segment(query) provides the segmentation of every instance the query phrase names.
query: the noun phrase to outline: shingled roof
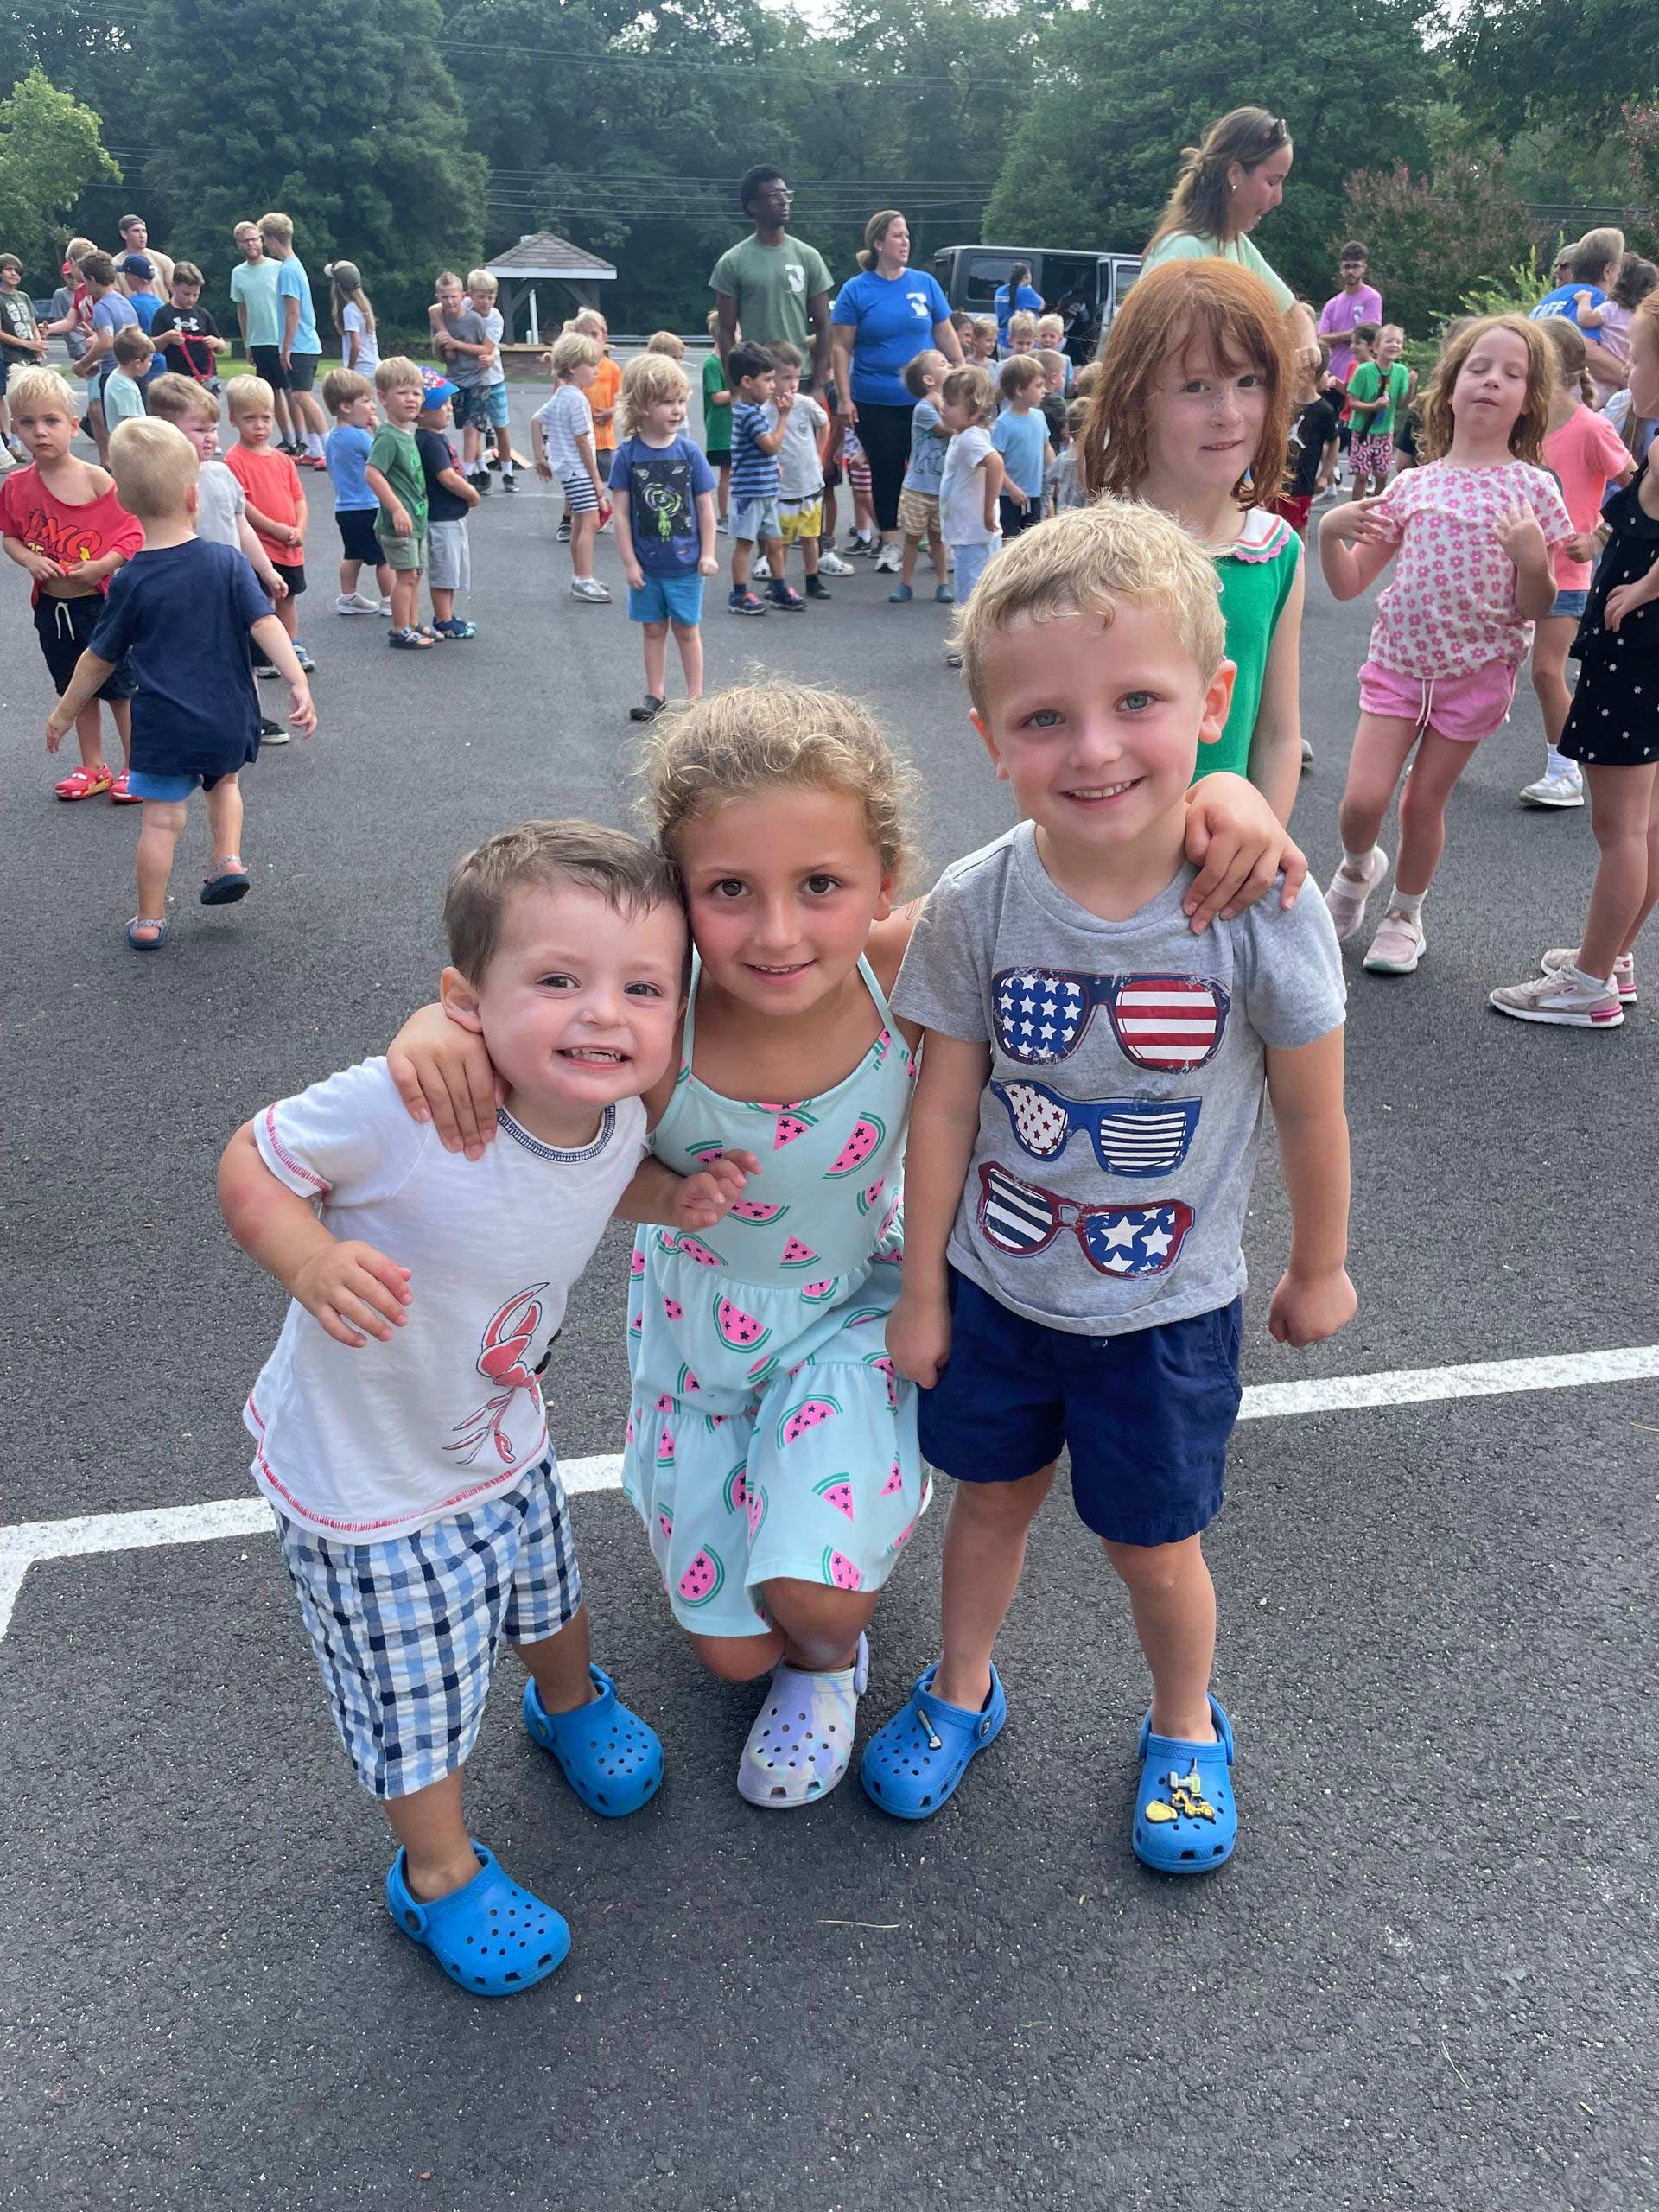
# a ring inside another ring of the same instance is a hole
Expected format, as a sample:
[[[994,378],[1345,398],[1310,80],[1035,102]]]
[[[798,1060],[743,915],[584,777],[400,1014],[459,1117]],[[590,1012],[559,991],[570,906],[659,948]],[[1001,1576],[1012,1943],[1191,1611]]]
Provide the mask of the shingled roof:
[[[517,279],[550,278],[615,279],[615,266],[550,231],[522,235],[517,244],[491,259],[486,264],[491,273],[500,278]]]

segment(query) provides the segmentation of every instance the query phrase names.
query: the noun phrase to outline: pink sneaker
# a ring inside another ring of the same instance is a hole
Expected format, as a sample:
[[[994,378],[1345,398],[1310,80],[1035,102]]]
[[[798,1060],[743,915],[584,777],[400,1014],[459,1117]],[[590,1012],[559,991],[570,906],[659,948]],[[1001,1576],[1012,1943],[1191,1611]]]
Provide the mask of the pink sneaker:
[[[1621,1003],[1630,1006],[1637,1002],[1637,994],[1633,955],[1626,954],[1616,959],[1611,980]],[[1576,947],[1560,947],[1547,950],[1541,959],[1541,969],[1546,976],[1556,976],[1565,967],[1577,967],[1580,949]]]
[[[1388,875],[1389,858],[1382,848],[1376,845],[1367,858],[1363,878],[1357,880],[1348,874],[1345,864],[1339,867],[1323,894],[1339,941],[1347,941],[1357,932],[1370,895]]]
[[[1426,949],[1426,935],[1420,923],[1414,923],[1398,912],[1387,913],[1362,962],[1365,970],[1372,973],[1404,976],[1416,971]]]
[[[1617,992],[1605,984],[1582,979],[1576,969],[1564,967],[1560,972],[1537,976],[1521,985],[1495,989],[1488,996],[1494,1009],[1516,1019],[1535,1023],[1602,1028],[1621,1026],[1625,1017]]]

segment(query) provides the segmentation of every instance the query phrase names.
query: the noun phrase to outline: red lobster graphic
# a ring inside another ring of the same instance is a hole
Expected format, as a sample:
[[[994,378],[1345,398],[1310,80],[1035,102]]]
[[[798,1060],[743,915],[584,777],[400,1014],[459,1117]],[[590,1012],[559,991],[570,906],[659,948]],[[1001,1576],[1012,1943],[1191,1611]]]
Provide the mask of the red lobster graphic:
[[[489,1440],[504,1465],[512,1465],[514,1453],[503,1427],[503,1417],[518,1390],[537,1391],[537,1375],[524,1364],[524,1355],[542,1326],[543,1311],[538,1296],[549,1286],[543,1281],[527,1287],[499,1309],[486,1329],[475,1368],[486,1381],[502,1387],[454,1429],[460,1440],[445,1447],[471,1464]]]

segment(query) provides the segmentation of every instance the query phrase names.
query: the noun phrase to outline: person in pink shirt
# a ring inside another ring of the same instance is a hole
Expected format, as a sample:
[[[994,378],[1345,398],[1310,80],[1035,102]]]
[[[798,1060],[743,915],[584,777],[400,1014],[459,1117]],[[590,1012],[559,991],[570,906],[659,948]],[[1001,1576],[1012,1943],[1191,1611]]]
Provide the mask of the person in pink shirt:
[[[1394,889],[1363,965],[1371,973],[1402,976],[1416,970],[1427,945],[1420,910],[1444,849],[1446,804],[1479,741],[1508,719],[1518,670],[1531,645],[1534,622],[1550,613],[1557,594],[1550,556],[1574,536],[1565,503],[1541,462],[1557,358],[1537,324],[1508,315],[1471,320],[1446,341],[1423,404],[1422,466],[1395,479],[1377,499],[1350,502],[1326,513],[1320,529],[1320,565],[1335,599],[1347,601],[1368,590],[1398,552],[1395,579],[1378,600],[1367,660],[1359,672],[1361,712],[1338,820],[1344,857],[1325,894],[1339,940],[1356,936],[1370,895],[1389,872],[1377,836],[1408,762],[1411,769],[1400,798],[1401,841]]]
[[[1318,321],[1319,334],[1330,348],[1329,373],[1338,385],[1345,389],[1356,362],[1351,343],[1357,325],[1363,323],[1381,325],[1382,315],[1382,295],[1367,282],[1368,251],[1362,242],[1351,239],[1342,246],[1338,260],[1342,289],[1325,302]],[[1344,403],[1339,432],[1341,452],[1345,456],[1349,450],[1352,435],[1351,420]]]
[[[1520,793],[1523,804],[1557,809],[1580,807],[1585,804],[1583,769],[1558,751],[1573,697],[1566,679],[1567,655],[1585,609],[1599,544],[1597,534],[1603,503],[1613,485],[1625,483],[1634,473],[1634,458],[1610,423],[1587,404],[1593,392],[1583,336],[1567,319],[1554,316],[1541,325],[1558,366],[1543,460],[1560,486],[1574,533],[1554,555],[1556,600],[1551,612],[1537,622],[1532,659],[1532,680],[1543,716],[1548,747],[1545,773]]]

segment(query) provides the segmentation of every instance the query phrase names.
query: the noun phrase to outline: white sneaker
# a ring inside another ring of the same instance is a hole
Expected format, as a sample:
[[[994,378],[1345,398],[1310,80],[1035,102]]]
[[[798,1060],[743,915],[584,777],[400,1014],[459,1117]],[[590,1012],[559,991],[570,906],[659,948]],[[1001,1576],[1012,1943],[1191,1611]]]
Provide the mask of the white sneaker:
[[[1560,769],[1550,771],[1521,791],[1520,798],[1522,804],[1542,809],[1560,809],[1582,807],[1585,803],[1584,783],[1581,771],[1576,764],[1567,763]]]
[[[1630,1006],[1637,1002],[1637,991],[1633,955],[1626,954],[1617,957],[1610,981],[1622,1003]],[[1551,948],[1541,956],[1541,969],[1546,976],[1557,976],[1564,968],[1579,966],[1580,947]]]
[[[898,574],[901,569],[901,552],[898,543],[887,540],[881,545],[875,558],[874,568],[877,573]]]
[[[611,603],[611,595],[607,588],[594,578],[574,578],[571,586],[571,596],[588,603]]]
[[[1389,859],[1382,848],[1376,846],[1367,859],[1365,876],[1357,881],[1348,874],[1344,864],[1338,868],[1324,894],[1338,939],[1344,942],[1357,933],[1370,898],[1388,874]]]
[[[379,599],[378,611],[382,617],[390,619],[392,613],[392,607],[390,596]]]
[[[1300,768],[1304,772],[1313,766],[1314,757],[1311,741],[1304,735],[1300,741]]]
[[[1498,988],[1490,994],[1489,1001],[1495,1009],[1518,1020],[1548,1025],[1606,1028],[1621,1026],[1625,1017],[1618,991],[1581,976],[1575,969],[1565,968],[1556,973],[1543,975],[1518,986]]]
[[[850,556],[870,556],[876,549],[876,541],[874,536],[855,531],[849,536],[843,550]]]
[[[850,576],[855,573],[853,565],[832,550],[821,549],[819,556],[818,571],[821,575],[840,577]]]
[[[1426,934],[1420,921],[1414,923],[1401,913],[1389,912],[1380,925],[1361,963],[1367,972],[1402,976],[1415,972],[1426,950]]]
[[[337,615],[344,617],[375,614],[378,610],[378,601],[365,603],[354,594],[338,595],[334,610]]]
[[[765,556],[760,556],[753,560],[751,569],[751,579],[760,581],[770,581],[772,574],[768,562]]]

